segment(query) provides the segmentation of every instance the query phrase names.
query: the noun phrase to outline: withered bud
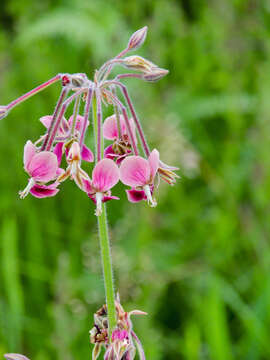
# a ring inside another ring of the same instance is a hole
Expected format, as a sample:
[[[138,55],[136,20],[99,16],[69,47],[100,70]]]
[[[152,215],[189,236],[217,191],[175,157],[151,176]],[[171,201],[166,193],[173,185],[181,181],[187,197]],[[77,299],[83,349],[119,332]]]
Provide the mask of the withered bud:
[[[128,49],[130,50],[134,50],[138,48],[144,43],[147,33],[148,28],[149,27],[145,26],[144,27],[138,30],[134,33],[132,35],[129,40],[128,45]]]
[[[8,115],[8,110],[6,106],[0,106],[0,120],[4,118]]]
[[[151,71],[148,71],[143,74],[143,79],[149,82],[155,82],[159,80],[168,74],[169,72],[168,70],[156,67],[157,68],[152,68]]]
[[[150,72],[152,68],[155,68],[156,66],[156,65],[140,56],[134,55],[135,56],[130,56],[123,59],[122,63],[125,67],[129,69],[134,70],[145,72]]]

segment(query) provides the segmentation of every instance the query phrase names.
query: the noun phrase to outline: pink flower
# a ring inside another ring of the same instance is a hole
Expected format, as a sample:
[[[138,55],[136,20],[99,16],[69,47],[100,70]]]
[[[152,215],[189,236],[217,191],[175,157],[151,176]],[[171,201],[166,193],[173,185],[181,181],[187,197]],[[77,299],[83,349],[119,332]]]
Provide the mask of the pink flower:
[[[112,199],[118,199],[120,198],[111,195],[110,189],[118,183],[119,179],[119,170],[116,164],[110,159],[103,159],[97,163],[93,170],[92,175],[92,181],[84,181],[84,188],[88,195],[91,199],[96,205],[96,209],[95,213],[98,217],[102,212],[102,203]]]
[[[36,148],[31,141],[27,141],[27,142],[24,148],[24,169],[30,176],[29,182],[27,186],[24,190],[19,193],[21,198],[24,198],[30,191],[34,196],[39,197],[53,196],[59,191],[56,188],[57,185],[51,186],[53,185],[45,186],[44,183],[55,180],[59,172],[57,157],[54,153],[47,151],[37,152]]]
[[[133,202],[137,202],[146,199],[152,207],[157,205],[156,201],[152,197],[153,190],[154,186],[154,180],[158,170],[159,166],[159,153],[155,148],[149,156],[147,160],[139,156],[130,156],[125,159],[121,164],[120,169],[120,180],[126,185],[131,186],[132,190],[126,190],[129,201]]]
[[[67,160],[68,166],[65,172],[64,172],[58,177],[57,181],[60,182],[66,181],[65,180],[70,177],[73,181],[74,180],[77,185],[80,189],[85,190],[84,187],[85,182],[89,182],[90,180],[89,176],[88,175],[81,167],[81,155],[79,143],[75,140],[71,145],[67,156]]]
[[[131,145],[129,137],[127,131],[124,119],[122,115],[120,115],[119,120],[119,125],[118,127],[116,115],[115,114],[105,119],[103,126],[103,135],[105,139],[112,140],[115,142],[106,148],[104,152],[105,157],[110,159],[115,160],[118,165],[122,162],[127,155],[131,154]],[[129,119],[133,135],[136,141],[136,136],[135,125],[133,119]],[[118,128],[120,125],[120,135]]]
[[[57,137],[61,139],[69,138],[72,134],[73,114],[68,121],[64,118],[62,120],[61,126],[58,132]],[[82,160],[89,162],[93,162],[94,156],[91,150],[87,146],[83,144],[81,152],[81,156]],[[75,133],[72,135],[79,139],[82,130],[84,117],[77,115],[75,126]],[[60,140],[55,146],[54,152],[57,156],[59,164],[60,165],[63,153],[65,142]],[[48,129],[51,124],[52,116],[43,116],[40,120],[44,126]],[[66,149],[66,155],[68,155],[68,149]],[[87,121],[87,128],[89,125],[89,121]]]
[[[117,119],[115,114],[114,114],[111,116],[106,118],[103,124],[103,135],[105,139],[112,140],[120,139],[123,134],[127,134],[125,123],[124,119],[122,115],[119,116],[120,128],[121,133],[119,135],[117,123]]]
[[[104,360],[120,360],[124,358],[125,358],[128,353],[132,354],[132,357],[130,359],[134,358],[135,354],[135,348],[127,330],[123,330],[117,329],[112,332],[111,343],[108,347],[106,353],[105,351]]]

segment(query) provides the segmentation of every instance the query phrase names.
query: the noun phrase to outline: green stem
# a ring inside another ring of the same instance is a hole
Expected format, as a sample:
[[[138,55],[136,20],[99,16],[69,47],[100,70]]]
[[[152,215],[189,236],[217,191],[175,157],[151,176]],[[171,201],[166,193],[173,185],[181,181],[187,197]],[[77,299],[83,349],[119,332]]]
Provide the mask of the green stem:
[[[106,217],[106,206],[103,202],[102,207],[102,214],[98,217],[98,221],[100,242],[103,271],[105,287],[107,308],[108,315],[109,337],[111,337],[112,331],[116,325],[116,315],[114,297],[113,277],[112,264],[110,249],[110,245],[108,233],[108,229]]]
[[[107,309],[108,316],[109,338],[111,337],[112,331],[116,325],[116,318],[115,301],[113,281],[113,277],[112,262],[110,250],[110,244],[108,232],[108,227],[106,217],[106,206],[103,202],[102,207],[102,212],[100,216],[97,216],[98,220],[99,235],[100,243],[103,272],[105,288]],[[97,145],[97,130],[98,126],[97,122],[96,101],[96,96],[93,96],[92,108],[93,110],[93,123],[95,135],[96,143]],[[102,148],[102,158],[103,156],[103,146]]]

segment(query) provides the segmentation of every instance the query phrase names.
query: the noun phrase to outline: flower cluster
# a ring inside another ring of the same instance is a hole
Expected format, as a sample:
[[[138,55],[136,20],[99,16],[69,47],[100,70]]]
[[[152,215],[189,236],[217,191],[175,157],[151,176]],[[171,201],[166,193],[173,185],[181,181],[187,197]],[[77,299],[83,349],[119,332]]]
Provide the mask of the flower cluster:
[[[131,319],[130,320],[131,315],[148,315],[144,312],[139,310],[134,310],[130,312],[125,312],[121,304],[120,304],[119,295],[115,303],[117,322],[117,326],[113,331],[111,337],[111,341],[109,341],[108,328],[107,309],[106,304],[94,314],[94,326],[90,331],[90,341],[94,346],[92,357],[92,360],[96,360],[100,353],[102,347],[105,348],[104,360],[133,360],[136,353],[136,346],[141,359],[145,360],[145,357],[142,345],[135,332],[133,331]]]
[[[95,215],[100,215],[102,211],[102,203],[112,199],[120,199],[110,193],[113,187],[120,181],[129,187],[126,191],[128,200],[133,203],[146,200],[150,206],[156,206],[155,191],[159,183],[160,177],[173,186],[178,176],[174,172],[177,168],[166,165],[160,160],[158,150],[150,150],[141,125],[125,85],[120,82],[121,78],[136,77],[148,81],[157,81],[169,72],[159,68],[149,61],[137,55],[124,57],[126,53],[139,47],[143,42],[146,36],[147,28],[143,27],[131,36],[127,48],[114,58],[108,61],[96,72],[94,81],[90,81],[85,74],[59,74],[58,78],[62,83],[62,90],[53,115],[42,117],[40,120],[46,129],[46,133],[34,144],[28,139],[24,149],[24,168],[30,177],[26,188],[19,193],[22,199],[29,193],[36,197],[41,198],[54,196],[58,193],[60,184],[68,178],[74,181],[79,188],[96,204]],[[111,79],[107,78],[116,64],[138,72],[124,73]],[[88,128],[93,135],[95,144],[95,155],[85,144],[85,136]],[[103,121],[102,103],[112,106],[114,113]],[[90,162],[95,162],[91,176],[82,168],[83,161]],[[64,113],[74,101],[73,115],[67,120]],[[2,118],[12,107],[12,103],[5,107],[1,107]],[[82,102],[84,103],[83,115],[80,115]],[[109,145],[104,149],[104,141],[110,141]],[[125,103],[121,102],[119,94],[124,97]],[[90,127],[90,118],[91,111],[93,121]],[[71,91],[72,95],[68,96]]]

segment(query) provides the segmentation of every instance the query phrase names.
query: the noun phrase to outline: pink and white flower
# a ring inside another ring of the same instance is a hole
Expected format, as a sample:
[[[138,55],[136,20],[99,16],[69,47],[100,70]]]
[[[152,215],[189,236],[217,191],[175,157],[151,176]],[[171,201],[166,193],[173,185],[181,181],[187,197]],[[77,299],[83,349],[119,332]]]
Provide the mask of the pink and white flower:
[[[31,141],[27,141],[27,142],[24,148],[24,169],[30,176],[28,184],[24,190],[19,193],[21,198],[25,198],[29,192],[34,196],[40,198],[54,196],[59,191],[56,184],[44,185],[48,182],[56,179],[56,177],[60,174],[61,170],[58,166],[57,156],[53,152],[45,151],[37,152],[37,149]]]
[[[112,199],[119,199],[118,197],[112,196],[110,189],[114,187],[118,183],[119,179],[119,170],[116,164],[110,159],[101,159],[96,165],[93,170],[92,175],[92,180],[88,181],[84,181],[84,189],[87,193],[89,197],[96,205],[96,209],[95,213],[98,217],[102,212],[102,203]]]
[[[155,199],[153,199],[152,195],[154,187],[154,182],[159,166],[159,153],[155,148],[150,154],[148,159],[145,159],[139,156],[130,156],[125,159],[121,164],[120,169],[120,180],[126,185],[131,186],[131,190],[126,190],[129,202],[137,202],[143,200],[147,200],[149,204],[153,207],[157,205]]]
[[[73,114],[68,121],[64,118],[62,120],[60,129],[58,131],[57,136],[60,141],[56,144],[54,148],[54,152],[57,156],[59,164],[61,162],[62,156],[65,150],[68,157],[69,150],[68,147],[66,148],[64,140],[60,140],[70,137],[72,132],[73,120]],[[81,151],[81,159],[88,162],[94,162],[94,157],[93,152],[83,143]],[[82,131],[84,118],[83,116],[77,115],[76,120],[74,132],[73,136],[79,140]],[[52,120],[53,116],[43,116],[40,120],[44,126],[48,129],[50,127]],[[89,121],[87,121],[87,128],[89,125]]]
[[[131,144],[126,127],[124,119],[122,115],[119,116],[119,124],[117,124],[117,118],[115,114],[105,119],[103,126],[103,135],[105,139],[109,140],[113,140],[113,144],[109,145],[104,151],[105,157],[110,159],[115,160],[118,165],[122,162],[127,155],[131,154]],[[129,119],[132,132],[135,140],[136,140],[136,134],[135,125],[133,119]]]
[[[66,180],[66,179],[70,177],[73,181],[74,180],[77,185],[80,189],[84,190],[84,185],[85,183],[90,181],[90,179],[88,175],[81,167],[81,153],[79,143],[75,140],[71,145],[66,159],[68,164],[68,166],[65,172],[61,174],[58,178],[58,182],[62,182]]]
[[[120,360],[124,358],[127,358],[127,354],[129,359],[134,359],[136,351],[136,350],[133,344],[131,336],[130,336],[128,331],[124,329],[120,330],[121,329],[115,329],[112,333],[111,342],[106,351],[104,356],[104,360]]]

